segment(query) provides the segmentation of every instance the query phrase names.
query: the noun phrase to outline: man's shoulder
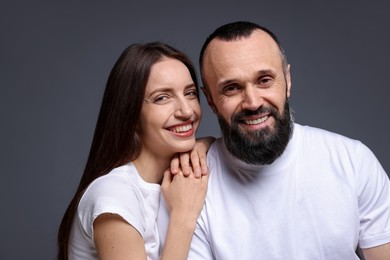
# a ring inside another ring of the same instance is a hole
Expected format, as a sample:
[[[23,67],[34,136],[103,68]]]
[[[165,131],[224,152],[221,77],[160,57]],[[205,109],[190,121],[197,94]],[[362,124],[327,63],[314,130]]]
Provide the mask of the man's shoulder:
[[[225,164],[228,159],[226,158],[226,154],[228,153],[227,149],[224,144],[223,138],[219,136],[213,143],[210,147],[207,153],[207,159],[210,172],[211,171],[213,171],[220,166]]]
[[[207,153],[208,158],[209,157],[212,157],[216,155],[218,153],[219,153],[220,146],[223,145],[223,141],[222,137],[218,137],[211,145]]]
[[[310,150],[313,153],[317,153],[321,151],[326,153],[326,152],[334,154],[354,154],[359,151],[366,150],[367,147],[360,141],[335,132],[315,127],[308,126],[304,126],[296,124],[294,129],[296,141],[293,147],[300,147],[296,149],[303,149],[307,154]]]
[[[338,133],[334,131],[328,130],[321,128],[306,125],[302,125],[295,123],[294,126],[294,132],[296,132],[299,137],[305,140],[306,139],[311,139],[309,138],[318,139],[323,139],[331,141],[332,140],[347,142],[355,143],[360,141],[351,138],[346,136],[341,133]]]

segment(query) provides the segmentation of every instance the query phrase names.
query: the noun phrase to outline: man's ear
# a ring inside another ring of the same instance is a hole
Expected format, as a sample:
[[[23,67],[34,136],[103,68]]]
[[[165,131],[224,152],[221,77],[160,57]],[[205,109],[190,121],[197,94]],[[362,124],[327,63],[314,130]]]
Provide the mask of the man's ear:
[[[201,88],[201,89],[203,92],[207,100],[208,104],[212,110],[214,114],[218,115],[217,114],[217,110],[211,96],[211,93],[210,93],[208,88],[204,86],[202,87]]]
[[[287,67],[285,75],[286,79],[287,89],[287,96],[289,99],[291,92],[291,73],[290,69],[291,67],[289,63],[287,66]]]

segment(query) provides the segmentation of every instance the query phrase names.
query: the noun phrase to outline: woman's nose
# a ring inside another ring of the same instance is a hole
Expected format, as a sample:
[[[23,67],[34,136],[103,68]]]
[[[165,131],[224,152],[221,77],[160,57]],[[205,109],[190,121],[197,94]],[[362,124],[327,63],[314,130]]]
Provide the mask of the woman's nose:
[[[176,100],[175,116],[181,118],[190,118],[193,114],[193,110],[190,104],[190,101],[185,98],[181,98]]]

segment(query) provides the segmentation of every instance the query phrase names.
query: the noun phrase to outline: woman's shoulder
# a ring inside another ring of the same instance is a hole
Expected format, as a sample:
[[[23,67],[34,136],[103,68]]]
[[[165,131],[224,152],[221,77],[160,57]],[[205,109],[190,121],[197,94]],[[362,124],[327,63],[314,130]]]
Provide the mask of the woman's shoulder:
[[[126,198],[130,196],[134,196],[137,190],[134,184],[133,178],[136,173],[131,165],[126,165],[113,169],[111,172],[96,179],[88,186],[84,193],[80,203],[84,200],[89,202],[105,200],[113,200],[117,199],[123,202],[123,198]]]
[[[98,178],[91,183],[85,191],[79,203],[77,211],[77,215],[83,227],[91,232],[92,230],[92,224],[96,217],[104,213],[110,213],[117,214],[124,218],[127,222],[131,224],[139,230],[143,230],[142,220],[145,214],[144,202],[142,195],[133,179],[135,173],[131,166],[127,165],[116,168],[107,174]]]

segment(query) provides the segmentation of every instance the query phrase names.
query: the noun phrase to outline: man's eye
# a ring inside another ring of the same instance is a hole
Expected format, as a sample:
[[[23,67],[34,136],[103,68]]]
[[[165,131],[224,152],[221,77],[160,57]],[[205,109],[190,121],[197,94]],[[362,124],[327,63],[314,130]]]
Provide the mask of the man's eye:
[[[234,84],[226,86],[223,89],[224,94],[228,95],[232,95],[239,91],[240,89],[240,87],[238,85]]]
[[[272,78],[270,77],[261,77],[260,79],[259,77],[258,84],[259,84],[264,87],[267,87],[272,84]]]

